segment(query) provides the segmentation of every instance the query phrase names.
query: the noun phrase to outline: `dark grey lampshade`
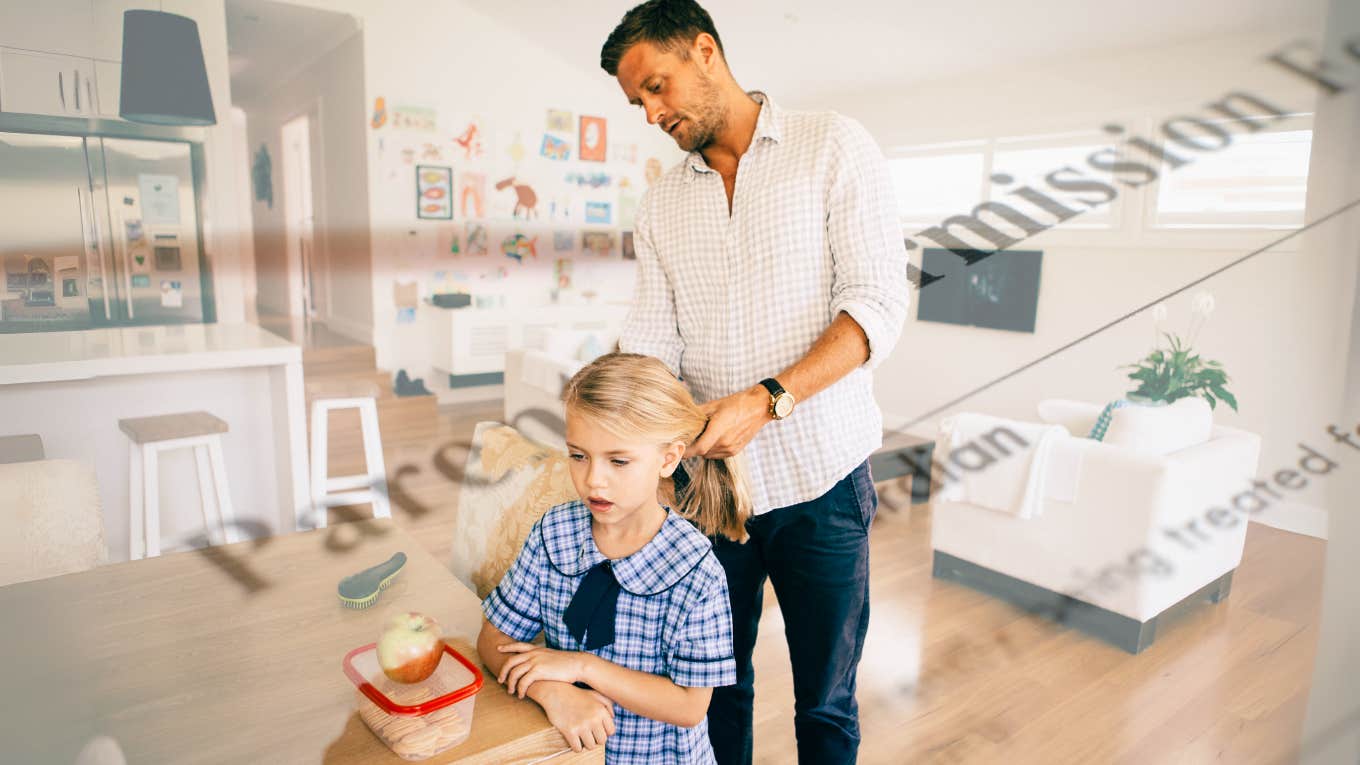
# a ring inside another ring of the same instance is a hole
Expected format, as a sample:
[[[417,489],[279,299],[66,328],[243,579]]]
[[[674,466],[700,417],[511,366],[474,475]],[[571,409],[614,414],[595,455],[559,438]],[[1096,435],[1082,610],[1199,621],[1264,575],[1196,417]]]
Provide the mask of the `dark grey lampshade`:
[[[213,125],[216,121],[197,22],[187,17],[157,11],[129,10],[124,13],[121,77],[120,116],[128,121],[160,125]]]

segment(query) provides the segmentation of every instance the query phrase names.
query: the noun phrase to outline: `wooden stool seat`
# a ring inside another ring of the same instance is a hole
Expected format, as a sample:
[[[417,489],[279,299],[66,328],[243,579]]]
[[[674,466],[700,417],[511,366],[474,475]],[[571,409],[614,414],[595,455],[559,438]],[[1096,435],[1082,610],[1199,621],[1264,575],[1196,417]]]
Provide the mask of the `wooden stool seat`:
[[[119,420],[119,428],[130,438],[129,481],[130,516],[130,558],[156,557],[161,553],[159,508],[160,480],[159,454],[164,451],[193,449],[206,538],[211,545],[237,541],[234,531],[234,509],[229,495],[221,435],[228,432],[228,423],[208,412],[196,411]]]
[[[206,411],[189,412],[145,417],[120,419],[119,427],[135,444],[142,444],[223,433],[228,432],[228,424]]]

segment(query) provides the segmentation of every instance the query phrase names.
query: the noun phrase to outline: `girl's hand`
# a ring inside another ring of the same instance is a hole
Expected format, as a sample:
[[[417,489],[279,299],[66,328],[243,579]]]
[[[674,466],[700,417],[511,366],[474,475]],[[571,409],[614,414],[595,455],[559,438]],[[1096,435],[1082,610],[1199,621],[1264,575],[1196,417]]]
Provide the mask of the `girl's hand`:
[[[553,689],[551,693],[539,694],[539,700],[550,722],[563,736],[574,751],[604,746],[608,737],[616,734],[612,702],[597,692],[569,686],[546,685],[541,687]]]
[[[570,683],[578,682],[584,673],[587,654],[554,650],[520,642],[498,645],[499,652],[513,654],[502,667],[498,680],[505,685],[509,693],[524,698],[529,687],[538,680],[552,680]]]

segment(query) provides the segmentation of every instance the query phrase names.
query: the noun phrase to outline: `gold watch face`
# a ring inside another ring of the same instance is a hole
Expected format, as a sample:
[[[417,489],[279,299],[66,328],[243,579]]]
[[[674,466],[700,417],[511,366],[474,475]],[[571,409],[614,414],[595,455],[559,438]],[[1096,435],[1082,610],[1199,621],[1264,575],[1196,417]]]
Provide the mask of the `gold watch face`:
[[[773,416],[777,419],[783,419],[791,414],[795,402],[793,396],[787,393],[784,393],[774,399],[773,406]]]

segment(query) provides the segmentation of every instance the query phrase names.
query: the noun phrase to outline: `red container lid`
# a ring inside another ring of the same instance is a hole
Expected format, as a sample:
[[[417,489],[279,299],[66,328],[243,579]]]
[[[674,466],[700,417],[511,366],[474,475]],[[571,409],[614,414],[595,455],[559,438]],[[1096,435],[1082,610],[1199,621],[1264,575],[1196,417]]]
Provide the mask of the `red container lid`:
[[[471,697],[483,687],[484,679],[480,669],[446,642],[444,646],[446,657],[442,658],[434,673],[424,681],[403,686],[414,689],[430,686],[438,694],[430,699],[414,705],[402,705],[392,700],[375,686],[371,679],[385,677],[377,661],[376,642],[353,649],[344,657],[343,666],[345,674],[366,697],[386,712],[398,715],[424,715]]]

